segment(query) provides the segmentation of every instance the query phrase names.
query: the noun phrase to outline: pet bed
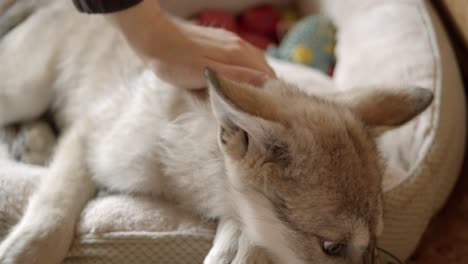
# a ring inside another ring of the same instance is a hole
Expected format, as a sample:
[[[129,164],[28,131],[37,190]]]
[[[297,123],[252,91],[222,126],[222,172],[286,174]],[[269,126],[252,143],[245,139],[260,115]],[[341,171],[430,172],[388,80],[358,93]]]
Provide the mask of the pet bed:
[[[456,180],[463,157],[465,140],[465,105],[463,89],[453,53],[439,19],[425,2],[418,0],[392,0],[388,1],[370,0],[323,0],[322,12],[332,18],[338,29],[336,53],[337,63],[333,80],[313,70],[291,64],[272,62],[279,75],[304,86],[311,82],[320,82],[325,90],[333,85],[346,90],[357,86],[390,84],[415,85],[431,89],[435,94],[434,103],[419,118],[399,129],[388,133],[380,139],[379,145],[383,154],[388,159],[389,169],[384,178],[385,230],[379,245],[402,259],[406,259],[415,248],[430,219],[443,204]],[[169,203],[148,198],[111,194],[103,194],[90,202],[82,214],[76,237],[65,263],[155,263],[201,263],[210,248],[214,232],[214,223],[208,223],[173,208]],[[46,168],[22,164],[9,160],[6,145],[0,143],[0,236],[4,235],[9,227],[17,221],[29,195],[35,187],[39,177],[47,172]],[[187,10],[191,5],[184,6],[184,0],[172,1],[174,13],[188,14],[195,10]],[[199,1],[206,4],[210,1]]]

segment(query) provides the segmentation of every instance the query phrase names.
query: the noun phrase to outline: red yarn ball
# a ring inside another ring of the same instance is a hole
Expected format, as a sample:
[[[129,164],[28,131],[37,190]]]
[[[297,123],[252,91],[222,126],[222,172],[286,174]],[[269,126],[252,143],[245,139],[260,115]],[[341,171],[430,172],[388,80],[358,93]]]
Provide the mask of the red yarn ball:
[[[271,5],[262,5],[246,10],[240,18],[240,24],[243,30],[262,35],[270,38],[276,35],[276,31],[277,25],[280,20],[280,14],[277,8]]]
[[[242,38],[250,43],[255,46],[262,49],[266,49],[270,44],[273,44],[273,41],[268,38],[264,37],[264,36],[249,32],[245,31],[242,31],[238,33],[241,38],[242,36]]]
[[[238,32],[238,28],[235,17],[231,14],[225,11],[220,10],[216,10],[206,10],[199,13],[195,18],[195,23],[199,25],[212,27],[221,28],[234,32]]]

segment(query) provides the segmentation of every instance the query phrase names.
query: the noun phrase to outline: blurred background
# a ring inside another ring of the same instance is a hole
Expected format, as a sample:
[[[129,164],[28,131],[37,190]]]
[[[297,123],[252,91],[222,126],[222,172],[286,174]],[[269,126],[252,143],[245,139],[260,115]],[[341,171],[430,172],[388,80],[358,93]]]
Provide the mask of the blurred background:
[[[409,262],[409,264],[438,264],[442,263],[457,264],[468,263],[468,161],[466,156],[461,174],[453,192],[445,207],[434,219],[426,232],[418,249]],[[465,89],[465,95],[468,91],[468,0],[431,0],[432,3],[441,17],[449,34],[457,55],[458,62],[462,70]]]

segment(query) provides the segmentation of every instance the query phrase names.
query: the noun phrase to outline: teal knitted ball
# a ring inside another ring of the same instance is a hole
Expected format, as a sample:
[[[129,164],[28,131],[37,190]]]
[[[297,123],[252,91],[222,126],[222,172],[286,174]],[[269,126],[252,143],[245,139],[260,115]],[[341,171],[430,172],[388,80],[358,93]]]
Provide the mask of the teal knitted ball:
[[[336,41],[335,37],[336,29],[333,23],[328,17],[320,15],[315,15],[313,16],[309,16],[302,19],[288,31],[278,46],[269,46],[268,53],[272,56],[281,59],[309,66],[329,73],[334,64],[334,49]]]

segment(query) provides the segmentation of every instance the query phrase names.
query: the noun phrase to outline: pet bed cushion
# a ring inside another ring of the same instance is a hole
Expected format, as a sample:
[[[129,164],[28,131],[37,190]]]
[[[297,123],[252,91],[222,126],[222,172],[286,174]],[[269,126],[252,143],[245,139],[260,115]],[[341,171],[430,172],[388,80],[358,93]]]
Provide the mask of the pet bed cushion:
[[[389,1],[367,0],[324,0],[324,13],[332,18],[338,27],[337,64],[333,81],[310,69],[283,63],[274,63],[279,74],[304,86],[311,82],[320,82],[325,89],[332,87],[331,82],[341,89],[351,89],[356,86],[373,85],[418,85],[432,90],[436,97],[431,107],[415,121],[382,137],[380,143],[383,154],[389,159],[389,169],[385,177],[385,231],[380,241],[381,246],[403,259],[410,255],[433,214],[442,206],[454,183],[463,157],[465,128],[465,106],[463,90],[453,54],[439,20],[421,0],[393,0]],[[204,222],[184,212],[176,210],[169,203],[148,198],[111,194],[102,194],[90,203],[82,214],[76,237],[65,263],[155,263],[201,263],[210,247],[214,232],[214,224]],[[7,229],[19,218],[27,199],[41,175],[46,174],[48,169],[17,163],[3,158],[0,162],[0,235],[4,235]],[[6,155],[6,147],[0,144],[0,158]],[[174,1],[183,5],[184,1]],[[183,10],[188,14],[191,10]]]

